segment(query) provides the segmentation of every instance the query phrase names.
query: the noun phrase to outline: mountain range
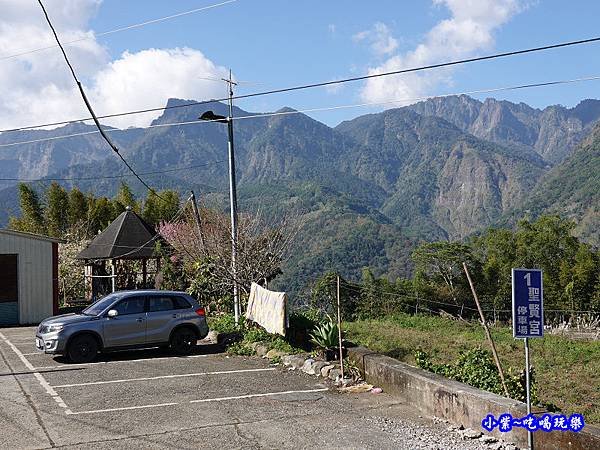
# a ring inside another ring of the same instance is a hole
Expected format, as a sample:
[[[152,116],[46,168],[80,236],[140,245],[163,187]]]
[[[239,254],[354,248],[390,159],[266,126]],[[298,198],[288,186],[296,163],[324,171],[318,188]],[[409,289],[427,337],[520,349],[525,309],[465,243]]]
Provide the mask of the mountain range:
[[[599,221],[600,130],[596,124],[600,117],[600,100],[585,100],[575,107],[550,106],[542,110],[527,105],[489,99],[482,102],[464,95],[432,99],[409,106],[361,116],[332,128],[287,107],[268,117],[235,108],[234,116],[250,118],[235,121],[236,162],[240,207],[271,212],[300,211],[305,222],[296,247],[286,264],[280,283],[298,290],[314,275],[330,269],[355,277],[365,265],[372,267],[376,275],[401,276],[410,272],[409,252],[419,240],[463,239],[494,224],[509,224],[526,214],[556,213],[578,220],[577,232],[591,243],[599,243],[594,230]],[[171,98],[164,113],[153,122],[154,128],[110,131],[126,158],[142,173],[165,171],[143,176],[152,185],[161,188],[194,189],[205,202],[227,208],[227,130],[223,124],[201,122],[192,125],[162,126],[171,123],[194,121],[207,109],[226,116],[226,106],[217,102],[189,107],[177,107],[189,101]],[[0,201],[6,206],[0,213],[0,224],[18,210],[15,183],[4,178],[68,178],[111,177],[126,173],[122,165],[95,133],[11,147],[0,147]],[[74,124],[61,128],[0,134],[0,143],[34,140],[46,137],[93,131],[90,125]],[[61,181],[102,195],[113,195],[118,186],[113,177],[100,180]],[[143,190],[132,177],[129,185],[141,195]]]

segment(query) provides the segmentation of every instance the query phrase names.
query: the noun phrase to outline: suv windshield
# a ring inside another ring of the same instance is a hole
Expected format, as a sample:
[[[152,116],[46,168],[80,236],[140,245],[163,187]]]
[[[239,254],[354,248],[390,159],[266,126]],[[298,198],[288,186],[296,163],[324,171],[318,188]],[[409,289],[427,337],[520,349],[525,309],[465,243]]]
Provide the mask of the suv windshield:
[[[109,294],[94,303],[81,312],[85,315],[96,316],[106,309],[108,306],[121,297],[121,295],[117,294]]]

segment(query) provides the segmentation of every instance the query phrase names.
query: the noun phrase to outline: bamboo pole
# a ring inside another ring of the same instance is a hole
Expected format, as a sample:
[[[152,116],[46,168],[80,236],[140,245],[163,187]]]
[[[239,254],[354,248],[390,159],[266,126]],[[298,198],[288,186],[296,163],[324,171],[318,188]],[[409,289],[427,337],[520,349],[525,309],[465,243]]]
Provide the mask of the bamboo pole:
[[[503,370],[501,366],[494,342],[486,322],[485,317],[482,310],[471,278],[466,264],[467,263],[463,262],[463,267],[470,285],[471,290],[479,313],[481,320],[482,325],[484,329],[488,340],[490,344],[496,365],[498,369],[504,391],[507,397],[510,397],[505,380]]]
[[[340,292],[340,278],[338,274],[337,279],[337,321],[338,327],[339,349],[340,366],[341,374],[342,383],[344,379],[343,349],[342,346],[342,334],[341,325]]]

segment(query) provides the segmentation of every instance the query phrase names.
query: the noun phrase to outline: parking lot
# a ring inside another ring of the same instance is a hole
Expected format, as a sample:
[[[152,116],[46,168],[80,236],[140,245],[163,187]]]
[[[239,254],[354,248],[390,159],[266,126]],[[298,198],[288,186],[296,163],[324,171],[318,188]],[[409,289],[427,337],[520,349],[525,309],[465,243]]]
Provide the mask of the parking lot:
[[[197,351],[186,357],[174,357],[155,349],[102,355],[96,363],[75,365],[66,363],[59,358],[36,352],[34,345],[35,328],[0,329],[0,432],[3,448],[93,447],[98,448],[300,448],[316,446],[326,448],[437,448],[416,446],[421,441],[410,442],[399,432],[383,432],[379,423],[396,423],[398,430],[409,428],[433,433],[440,432],[430,420],[416,416],[408,406],[385,394],[339,394],[321,379],[271,365],[264,359],[226,356],[215,345],[199,345]]]

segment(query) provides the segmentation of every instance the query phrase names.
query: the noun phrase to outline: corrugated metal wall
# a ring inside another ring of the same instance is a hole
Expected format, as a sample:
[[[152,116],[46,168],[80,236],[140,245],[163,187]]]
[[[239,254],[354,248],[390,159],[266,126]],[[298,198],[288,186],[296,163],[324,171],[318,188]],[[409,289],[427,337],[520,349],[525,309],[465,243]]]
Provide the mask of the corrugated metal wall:
[[[18,271],[19,283],[18,287],[19,297],[19,323],[24,324],[38,323],[45,318],[53,315],[53,291],[52,268],[52,242],[23,236],[0,233],[0,254],[18,254]]]

